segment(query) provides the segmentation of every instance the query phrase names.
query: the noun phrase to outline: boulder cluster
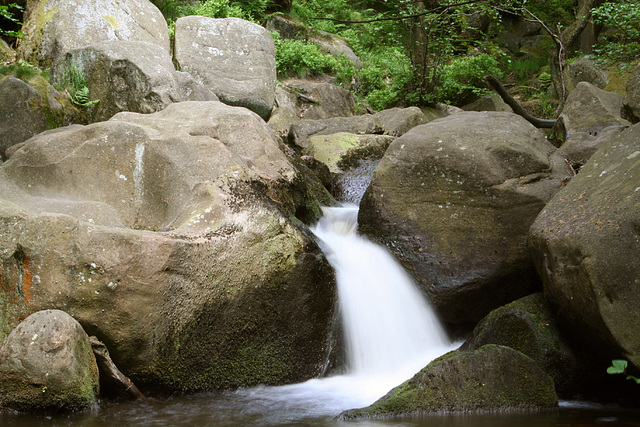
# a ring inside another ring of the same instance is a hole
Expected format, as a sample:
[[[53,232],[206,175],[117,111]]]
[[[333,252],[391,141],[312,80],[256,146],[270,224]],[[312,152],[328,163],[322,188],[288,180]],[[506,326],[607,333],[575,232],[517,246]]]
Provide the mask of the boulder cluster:
[[[84,1],[43,0],[30,3],[18,56],[51,69],[53,81],[81,72],[93,103],[83,106],[91,124],[79,125],[79,110],[46,82],[36,85],[0,75],[0,393],[0,407],[20,411],[75,411],[93,407],[99,394],[98,370],[88,334],[103,342],[120,370],[143,390],[186,392],[295,382],[326,374],[329,360],[337,360],[341,341],[337,337],[335,276],[308,227],[320,218],[321,206],[347,202],[360,204],[359,232],[388,248],[416,280],[452,334],[469,338],[460,349],[441,357],[371,407],[343,413],[344,419],[425,413],[545,409],[557,407],[557,399],[586,393],[588,381],[597,388],[611,358],[627,359],[631,369],[640,369],[640,262],[640,129],[639,66],[631,77],[624,98],[583,80],[570,95],[549,139],[526,120],[495,103],[477,103],[466,111],[444,106],[436,109],[398,108],[356,116],[354,96],[327,81],[276,80],[274,42],[266,28],[237,18],[217,19],[191,16],[177,19],[173,47],[164,18],[149,0]],[[277,18],[271,29],[292,30]]]

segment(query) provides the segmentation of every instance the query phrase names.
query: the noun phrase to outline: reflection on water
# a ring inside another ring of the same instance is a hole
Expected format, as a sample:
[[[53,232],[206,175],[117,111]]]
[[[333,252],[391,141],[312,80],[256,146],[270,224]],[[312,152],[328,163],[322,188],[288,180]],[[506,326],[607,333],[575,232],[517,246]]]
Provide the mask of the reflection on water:
[[[45,426],[49,427],[174,426],[283,426],[378,427],[579,427],[640,427],[640,410],[626,410],[616,407],[610,407],[574,402],[562,403],[558,412],[523,414],[446,415],[390,420],[341,422],[333,420],[336,413],[323,413],[311,394],[301,397],[296,394],[295,387],[266,387],[219,393],[207,393],[186,397],[159,399],[149,399],[145,402],[111,403],[102,402],[100,409],[95,412],[68,416],[51,417],[26,415],[0,414],[0,425],[10,427],[36,427]],[[335,406],[342,406],[337,396]]]

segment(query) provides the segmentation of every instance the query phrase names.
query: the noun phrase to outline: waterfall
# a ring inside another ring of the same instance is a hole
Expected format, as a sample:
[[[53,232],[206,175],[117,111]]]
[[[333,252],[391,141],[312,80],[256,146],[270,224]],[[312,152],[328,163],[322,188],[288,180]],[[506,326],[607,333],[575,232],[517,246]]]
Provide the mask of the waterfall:
[[[430,305],[398,262],[383,248],[356,234],[358,207],[351,205],[339,208],[325,208],[323,217],[312,230],[327,258],[336,271],[339,304],[347,349],[348,369],[345,375],[310,380],[304,383],[273,387],[258,387],[235,391],[229,398],[246,409],[242,411],[271,424],[337,415],[344,410],[367,406],[412,376],[434,359],[459,345],[450,342]]]
[[[336,208],[324,208],[324,216],[313,229],[328,260],[336,271],[340,308],[347,347],[348,371],[351,375],[362,376],[391,377],[412,375],[441,353],[450,343],[433,309],[401,266],[385,248],[379,246],[356,234],[358,208],[353,205]]]

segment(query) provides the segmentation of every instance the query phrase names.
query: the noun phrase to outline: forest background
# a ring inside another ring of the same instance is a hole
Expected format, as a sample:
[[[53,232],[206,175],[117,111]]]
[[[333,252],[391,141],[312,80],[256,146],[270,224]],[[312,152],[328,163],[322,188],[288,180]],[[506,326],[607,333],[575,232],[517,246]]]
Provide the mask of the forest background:
[[[344,38],[363,64],[359,68],[346,58],[333,56],[308,39],[285,39],[274,33],[278,78],[332,76],[336,83],[352,91],[357,97],[360,111],[386,109],[394,106],[431,105],[441,102],[458,106],[468,103],[489,90],[483,79],[485,75],[493,75],[504,81],[512,94],[521,102],[535,100],[537,114],[551,119],[556,116],[572,88],[567,73],[567,64],[586,55],[606,69],[627,70],[640,59],[640,0],[377,0],[282,0],[152,0],[166,18],[171,32],[176,19],[182,16],[199,15],[215,18],[238,17],[263,25],[274,14],[285,14],[302,23],[316,36],[328,33]],[[501,36],[513,21],[533,22],[540,26],[542,37],[539,45],[516,52],[507,49]],[[21,6],[0,0],[1,36],[10,42],[20,37]],[[575,48],[576,42],[586,26],[591,26],[596,41],[586,52]]]

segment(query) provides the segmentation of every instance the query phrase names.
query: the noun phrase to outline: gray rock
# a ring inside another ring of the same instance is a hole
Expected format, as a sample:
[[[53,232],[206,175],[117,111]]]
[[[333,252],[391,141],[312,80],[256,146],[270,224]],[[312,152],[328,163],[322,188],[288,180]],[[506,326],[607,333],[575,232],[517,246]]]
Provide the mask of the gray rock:
[[[388,146],[396,137],[385,135],[369,135],[371,134],[360,135],[342,132],[328,135],[317,135],[310,138],[310,142],[309,153],[317,160],[327,165],[330,171],[335,174],[343,172],[353,166],[357,166],[358,160],[365,159],[381,159]]]
[[[603,90],[608,84],[608,71],[602,69],[598,66],[596,61],[586,57],[582,57],[568,65],[568,73],[573,82],[573,86],[577,86],[578,82],[587,82]]]
[[[338,117],[321,120],[302,120],[292,125],[289,134],[289,141],[303,150],[308,149],[311,137],[321,135],[329,135],[343,132],[355,134],[381,134],[393,136],[400,136],[415,126],[423,124],[443,115],[434,110],[427,116],[418,107],[409,107],[407,108],[394,108],[373,114],[368,114],[350,117]]]
[[[175,58],[182,71],[186,71],[212,91],[226,104],[245,107],[257,113],[265,120],[269,119],[275,98],[276,73],[275,58],[275,45],[270,33],[264,28],[256,24],[236,18],[215,19],[198,16],[188,16],[177,19],[175,29]]]
[[[574,90],[569,94],[564,107],[552,132],[561,143],[575,137],[580,137],[584,135],[596,136],[606,128],[613,126],[629,126],[630,123],[621,117],[622,97],[615,93],[602,90],[587,82],[579,82]]]
[[[640,65],[638,65],[630,77],[627,83],[625,97],[624,95],[622,110],[622,117],[633,123],[636,123],[640,121]]]
[[[454,325],[474,324],[493,309],[529,293],[539,285],[529,255],[526,243],[528,228],[546,203],[572,174],[571,169],[539,130],[515,114],[500,112],[463,112],[416,127],[391,143],[375,172],[373,180],[360,205],[359,223],[361,232],[388,246],[428,294],[445,322]]]
[[[80,119],[80,114],[65,94],[57,91],[42,76],[34,76],[28,83],[11,76],[0,76],[0,118],[0,160],[6,159],[9,155],[5,152],[10,148],[47,129],[68,124],[69,122]]]
[[[531,252],[538,272],[543,279],[545,292],[548,298],[557,308],[562,320],[571,334],[590,346],[595,354],[606,359],[621,358],[628,359],[635,368],[640,368],[640,336],[635,332],[640,321],[640,294],[637,289],[640,278],[640,265],[637,261],[640,256],[639,234],[640,212],[640,187],[638,181],[640,174],[640,151],[638,145],[640,138],[640,126],[636,124],[600,148],[573,179],[547,204],[531,227],[530,234]]]
[[[122,111],[149,113],[160,111],[173,102],[186,101],[206,101],[217,100],[216,96],[204,86],[194,81],[189,74],[175,71],[171,58],[165,50],[157,45],[145,42],[123,41],[110,41],[71,51],[65,56],[64,60],[57,63],[53,75],[55,80],[62,81],[65,75],[73,66],[82,72],[86,78],[91,100],[100,100],[97,104],[91,105],[92,121],[103,121]]]
[[[0,333],[14,326],[21,316],[46,308],[65,308],[90,333],[106,343],[120,370],[140,386],[171,391],[191,391],[300,381],[321,374],[328,356],[327,340],[332,328],[335,293],[333,272],[302,221],[312,223],[321,213],[321,206],[332,202],[323,186],[311,183],[282,151],[281,142],[259,116],[244,108],[227,106],[219,102],[180,102],[154,114],[121,113],[105,122],[44,132],[29,140],[0,167],[0,267],[2,274],[1,300],[15,302],[8,307],[0,304]]]
[[[561,144],[560,149],[574,167],[578,168],[585,163],[601,144],[608,141],[613,136],[631,124],[621,117],[622,97],[616,93],[604,91],[587,82],[580,82],[568,97],[564,108],[552,130],[555,139]]]
[[[475,101],[462,107],[463,110],[468,111],[493,111],[514,112],[497,94],[488,94],[481,97]]]
[[[0,406],[23,412],[65,412],[85,410],[96,405],[99,392],[98,369],[88,336],[79,323],[65,312],[57,310],[44,310],[30,315],[13,330],[0,346]]]
[[[57,0],[41,0],[33,3],[30,13],[22,29],[25,36],[18,46],[19,56],[33,62],[38,62],[44,70],[70,51],[106,41],[142,41],[158,45],[168,54],[170,49],[167,23],[159,10],[149,0],[87,0],[79,1]]]
[[[47,129],[47,118],[41,102],[40,94],[32,87],[23,81],[12,76],[8,76],[0,82],[0,159],[6,159],[5,150],[11,146],[24,141],[34,135]]]
[[[369,407],[345,411],[338,418],[344,420],[370,419],[433,414],[540,411],[558,408],[558,400],[551,377],[542,371],[532,359],[508,347],[493,345],[487,345],[471,352],[453,351],[435,360],[409,380],[394,389]]]

